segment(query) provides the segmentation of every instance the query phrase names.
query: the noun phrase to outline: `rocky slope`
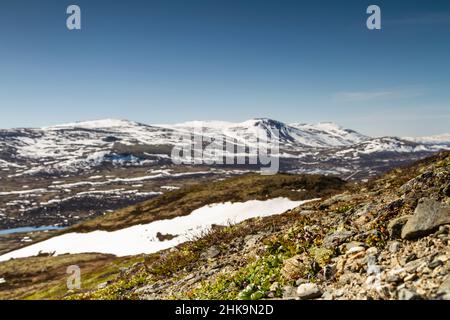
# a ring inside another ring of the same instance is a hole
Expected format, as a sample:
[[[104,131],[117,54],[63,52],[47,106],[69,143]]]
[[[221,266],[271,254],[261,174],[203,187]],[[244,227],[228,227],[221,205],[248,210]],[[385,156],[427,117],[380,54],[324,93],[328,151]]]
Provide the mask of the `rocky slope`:
[[[307,299],[450,299],[450,152],[445,152],[410,166],[396,169],[376,179],[364,184],[355,184],[345,192],[299,207],[280,216],[249,220],[234,226],[218,227],[197,240],[157,254],[146,256],[143,262],[124,270],[117,279],[103,284],[96,290],[68,293],[67,298],[78,299]]]

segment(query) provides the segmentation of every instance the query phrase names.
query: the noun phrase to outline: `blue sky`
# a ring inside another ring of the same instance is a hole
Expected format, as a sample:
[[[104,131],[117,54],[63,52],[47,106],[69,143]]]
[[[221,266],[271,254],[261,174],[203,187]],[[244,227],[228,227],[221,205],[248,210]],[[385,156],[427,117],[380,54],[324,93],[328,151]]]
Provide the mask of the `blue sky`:
[[[232,0],[39,0],[1,0],[0,7],[0,128],[39,126],[90,119],[119,118],[151,123],[171,123],[192,120],[219,120],[240,121],[257,117],[268,117],[287,122],[309,122],[332,121],[370,135],[426,135],[450,132],[450,4],[449,0],[425,1],[380,1],[348,0],[344,1]],[[69,31],[66,27],[66,7],[77,3],[82,9],[82,31]],[[369,31],[366,27],[366,8],[371,4],[380,5],[382,12],[382,31]]]

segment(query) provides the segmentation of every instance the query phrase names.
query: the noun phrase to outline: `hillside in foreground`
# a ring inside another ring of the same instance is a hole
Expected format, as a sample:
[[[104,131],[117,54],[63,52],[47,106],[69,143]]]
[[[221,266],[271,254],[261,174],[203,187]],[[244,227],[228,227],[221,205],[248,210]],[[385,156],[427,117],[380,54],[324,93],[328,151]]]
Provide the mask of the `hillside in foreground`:
[[[0,297],[7,297],[7,292],[16,292],[8,297],[35,298],[101,299],[297,299],[450,299],[450,152],[445,152],[409,166],[395,169],[367,183],[347,184],[344,189],[334,188],[330,195],[323,194],[322,200],[308,203],[280,215],[251,219],[235,225],[216,227],[197,239],[158,253],[133,257],[116,258],[109,256],[66,255],[54,257],[40,257],[11,260],[0,264],[0,278],[9,279],[9,289],[0,284]],[[81,259],[88,267],[83,275],[83,288],[79,291],[66,292],[65,287],[65,275],[58,271],[57,265],[75,264]],[[31,295],[19,294],[17,286],[21,278],[28,287],[42,272],[44,261],[48,263],[45,270],[54,276]],[[34,266],[22,267],[29,264],[32,258]]]
[[[450,153],[446,152],[406,168],[396,169],[376,180],[321,201],[301,206],[281,216],[250,220],[237,225],[218,229],[198,240],[167,252],[157,257],[149,255],[144,263],[135,266],[104,288],[73,296],[70,298],[93,299],[113,298],[118,299],[229,299],[292,298],[309,299],[313,298],[334,299],[425,299],[450,298],[450,249],[449,245],[450,213]]]

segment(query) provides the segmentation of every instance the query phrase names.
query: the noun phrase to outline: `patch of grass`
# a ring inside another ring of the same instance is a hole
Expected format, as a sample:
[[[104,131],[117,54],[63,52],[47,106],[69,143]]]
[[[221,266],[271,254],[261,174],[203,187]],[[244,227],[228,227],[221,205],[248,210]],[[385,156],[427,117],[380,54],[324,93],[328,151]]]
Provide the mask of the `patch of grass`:
[[[227,300],[231,299],[254,300],[265,298],[270,291],[272,284],[276,282],[279,284],[278,288],[274,293],[274,297],[282,297],[281,287],[291,281],[283,276],[282,271],[285,260],[299,254],[305,254],[310,255],[312,264],[305,266],[305,275],[312,281],[320,268],[317,267],[327,264],[335,254],[332,250],[315,247],[315,243],[320,243],[324,233],[314,233],[306,228],[309,220],[302,216],[295,225],[286,232],[275,235],[265,240],[265,253],[252,261],[248,261],[246,265],[232,274],[220,274],[214,281],[204,281],[199,288],[194,289],[175,298],[188,299],[223,299]]]
[[[137,287],[141,286],[147,283],[149,275],[144,269],[140,269],[132,275],[121,279],[104,288],[93,291],[71,295],[65,298],[71,300],[124,300],[131,299],[130,290]]]
[[[346,213],[354,208],[352,207],[354,206],[347,204],[345,205],[340,206],[335,210],[336,212],[341,214]]]
[[[238,299],[245,300],[258,300],[265,297],[271,286],[274,282],[284,283],[284,280],[281,274],[281,268],[283,264],[283,260],[282,255],[268,255],[250,263],[232,275],[222,274],[213,282],[203,282],[200,288],[193,290],[182,295],[182,298],[203,300],[201,299],[226,300]],[[276,294],[281,295],[281,291]]]

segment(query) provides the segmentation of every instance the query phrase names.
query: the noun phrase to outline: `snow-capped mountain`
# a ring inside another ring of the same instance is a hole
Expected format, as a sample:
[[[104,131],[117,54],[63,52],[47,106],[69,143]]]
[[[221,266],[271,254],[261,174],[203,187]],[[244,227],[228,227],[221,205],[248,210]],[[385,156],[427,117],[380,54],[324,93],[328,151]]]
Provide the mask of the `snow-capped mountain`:
[[[269,119],[254,119],[238,123],[215,121],[198,121],[166,125],[148,125],[125,120],[100,120],[65,124],[41,128],[28,128],[0,130],[0,228],[35,225],[69,225],[84,219],[146,200],[157,195],[201,179],[205,181],[258,170],[254,165],[174,165],[170,156],[173,148],[180,140],[180,136],[206,136],[213,139],[220,138],[237,146],[254,141],[258,137],[267,137],[268,143],[279,142],[278,156],[281,171],[293,173],[312,173],[336,175],[346,179],[364,179],[378,174],[401,164],[411,162],[448,147],[441,143],[442,139],[405,139],[393,137],[372,138],[332,123],[306,124],[297,123],[289,124]]]
[[[239,141],[246,141],[254,139],[261,134],[271,139],[278,139],[280,143],[285,146],[298,147],[305,147],[324,148],[345,146],[360,142],[370,138],[349,129],[345,129],[333,123],[305,124],[286,124],[282,122],[270,119],[253,119],[240,123],[212,121],[195,121],[172,125],[163,125],[163,127],[190,132],[200,129],[206,134],[224,135]]]
[[[150,125],[124,120],[105,119],[93,121],[71,123],[35,129],[0,130],[0,168],[15,169],[16,174],[23,174],[69,172],[76,172],[101,165],[106,162],[115,164],[140,165],[163,158],[167,159],[170,149],[178,142],[181,135],[188,133],[213,137],[221,136],[228,141],[238,144],[254,141],[258,137],[264,136],[270,140],[278,140],[282,157],[289,158],[292,163],[296,158],[301,159],[314,152],[327,154],[330,149],[333,154],[331,158],[341,157],[358,159],[361,155],[381,153],[431,153],[443,148],[448,137],[444,135],[438,138],[427,138],[403,139],[391,137],[381,138],[372,138],[332,123],[304,124],[297,123],[287,124],[271,119],[254,119],[239,123],[216,121],[196,121],[170,125]]]
[[[422,144],[425,144],[430,145],[428,144],[437,145],[443,145],[450,146],[450,133],[445,134],[431,136],[417,137],[405,137],[402,139],[406,140],[411,141]]]

